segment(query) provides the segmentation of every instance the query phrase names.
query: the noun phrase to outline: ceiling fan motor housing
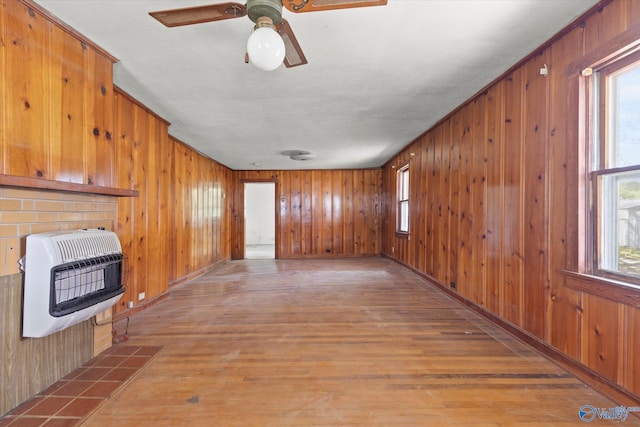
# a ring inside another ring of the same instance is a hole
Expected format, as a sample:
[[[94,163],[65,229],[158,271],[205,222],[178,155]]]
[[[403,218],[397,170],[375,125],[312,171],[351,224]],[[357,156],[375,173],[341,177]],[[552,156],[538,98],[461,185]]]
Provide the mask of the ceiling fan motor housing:
[[[269,17],[275,25],[280,24],[282,17],[282,0],[248,0],[246,5],[247,9],[247,14],[251,21],[256,22],[261,17]]]

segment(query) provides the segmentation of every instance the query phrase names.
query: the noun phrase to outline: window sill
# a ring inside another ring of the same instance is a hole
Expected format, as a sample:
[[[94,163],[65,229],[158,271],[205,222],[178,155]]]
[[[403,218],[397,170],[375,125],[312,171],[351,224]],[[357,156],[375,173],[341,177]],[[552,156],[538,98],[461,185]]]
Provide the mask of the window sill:
[[[640,308],[640,286],[608,278],[570,271],[563,271],[566,278],[566,285],[571,289],[597,296],[616,302]]]
[[[407,232],[402,232],[396,231],[395,234],[396,238],[404,239],[409,240],[410,238],[410,234]]]

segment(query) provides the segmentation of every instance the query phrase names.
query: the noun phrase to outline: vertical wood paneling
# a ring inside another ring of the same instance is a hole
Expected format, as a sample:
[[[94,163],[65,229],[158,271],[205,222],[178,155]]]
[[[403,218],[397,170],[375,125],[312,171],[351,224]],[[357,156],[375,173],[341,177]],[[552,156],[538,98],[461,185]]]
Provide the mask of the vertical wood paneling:
[[[334,226],[332,213],[333,209],[332,180],[333,171],[320,171],[321,181],[321,222],[322,232],[320,242],[320,253],[332,254],[334,251],[333,244],[333,230]]]
[[[540,338],[545,338],[546,289],[548,284],[547,270],[548,252],[548,238],[547,219],[550,213],[548,209],[547,196],[548,173],[547,166],[547,124],[548,80],[540,75],[539,71],[549,60],[545,51],[527,63],[524,68],[525,83],[524,88],[524,155],[526,160],[523,165],[524,171],[524,185],[525,213],[524,217],[526,238],[524,250],[525,267],[524,300],[524,329]]]
[[[54,26],[51,33],[51,50],[62,54],[51,58],[50,92],[51,96],[51,118],[58,118],[51,121],[51,179],[77,183],[84,183],[84,153],[83,149],[84,131],[83,120],[85,116],[84,103],[85,71],[82,65],[85,52],[80,41],[75,37],[59,28]]]
[[[576,97],[566,97],[565,93],[578,93],[578,76],[567,76],[564,70],[582,54],[582,32],[574,31],[561,39],[552,46],[550,63],[554,65],[550,71],[549,156],[553,161],[549,172],[550,188],[550,204],[553,208],[554,220],[549,222],[550,230],[549,266],[551,278],[550,289],[550,325],[559,324],[562,328],[551,328],[549,339],[550,343],[565,353],[577,359],[580,353],[579,345],[580,341],[581,294],[565,287],[562,270],[572,265],[577,266],[577,262],[570,260],[578,258],[575,249],[579,243],[576,233],[570,233],[569,225],[578,223],[578,193],[573,191],[552,191],[557,188],[578,188],[578,160],[581,156],[578,152],[578,129],[565,119],[579,109]]]
[[[471,217],[472,233],[470,237],[472,241],[472,270],[471,275],[473,282],[471,297],[475,303],[484,305],[486,298],[486,225],[487,221],[486,214],[486,200],[487,168],[486,164],[487,148],[487,97],[486,93],[473,100],[472,145],[473,151],[471,168],[472,174],[470,183],[472,204],[470,213]]]
[[[332,199],[332,214],[331,221],[333,230],[332,235],[332,252],[335,254],[345,254],[343,243],[344,228],[343,207],[343,202],[346,202],[343,191],[342,193],[343,185],[342,187],[343,171],[337,171],[331,174],[331,187],[328,189],[331,191]]]
[[[172,239],[168,242],[158,242],[167,256],[166,272],[169,284],[176,282],[208,269],[222,261],[230,258],[230,248],[227,230],[230,225],[230,220],[227,195],[230,187],[229,169],[196,152],[181,142],[169,137],[165,145],[166,134],[163,130],[158,136],[162,142],[161,146],[166,146],[166,152],[159,154],[167,160],[160,163],[161,169],[158,169],[159,179],[168,183],[165,190],[166,196],[162,196],[156,203],[168,214],[162,217],[169,219],[166,226],[172,230],[169,234]],[[160,221],[158,239],[162,239],[165,225]],[[164,206],[164,199],[173,201],[170,206]]]
[[[605,7],[601,8],[586,20],[584,26],[585,30],[584,35],[585,51],[588,52],[600,46],[602,42],[610,39],[628,28],[628,23],[627,19],[628,11],[628,3],[633,3],[637,0],[621,0],[612,2]]]
[[[433,189],[438,176],[434,176],[438,169],[436,165],[438,159],[436,153],[436,143],[433,134],[420,139],[416,146],[417,150],[410,166],[410,199],[415,205],[416,211],[424,212],[424,217],[414,222],[414,232],[417,240],[414,251],[412,266],[433,275],[436,259],[434,233],[437,220],[434,215],[437,194]]]
[[[449,197],[450,202],[448,211],[449,211],[450,230],[449,237],[449,250],[448,254],[450,271],[449,276],[450,282],[445,284],[457,289],[458,277],[458,262],[460,250],[459,238],[460,230],[460,225],[459,216],[461,207],[460,203],[461,195],[461,190],[460,171],[461,167],[460,138],[461,133],[460,128],[460,115],[456,114],[450,119],[449,134],[451,143],[450,146],[450,165],[449,174],[450,178]]]
[[[454,282],[456,292],[586,365],[610,380],[638,394],[640,382],[634,355],[639,351],[636,336],[640,330],[637,309],[567,288],[565,269],[576,270],[584,250],[578,224],[584,217],[580,174],[585,144],[580,139],[579,76],[566,74],[586,54],[599,51],[626,29],[640,24],[640,9],[638,2],[614,0],[594,12],[575,27],[497,81],[486,90],[461,106],[390,160],[383,169],[385,212],[383,250],[385,254],[433,278],[448,288]],[[411,152],[418,152],[411,179],[420,188],[411,194],[410,239],[395,235],[396,167],[404,162]],[[449,221],[443,220],[436,206],[446,200]],[[443,158],[432,152],[431,140],[443,144]],[[547,77],[540,75],[540,69],[546,64],[550,73]],[[439,265],[448,265],[448,274],[442,274]],[[440,259],[436,248],[443,248],[444,261]]]
[[[471,298],[473,287],[473,264],[472,260],[473,252],[473,220],[472,215],[473,197],[471,185],[472,176],[473,154],[472,124],[473,116],[472,104],[468,104],[460,111],[460,120],[458,130],[460,137],[460,166],[458,170],[460,186],[459,213],[457,218],[459,225],[458,243],[459,242],[457,262],[458,264],[458,275],[457,290],[466,297]]]
[[[486,307],[496,314],[501,315],[501,302],[503,298],[503,264],[504,256],[503,252],[504,244],[502,239],[504,226],[503,220],[504,194],[503,176],[504,172],[504,114],[503,103],[504,97],[503,90],[504,86],[503,82],[499,82],[496,86],[490,89],[487,94],[487,134],[486,138],[487,148],[486,163],[486,218]]]
[[[523,326],[523,305],[522,301],[524,278],[524,249],[523,224],[524,206],[522,166],[524,160],[523,117],[522,100],[523,94],[522,72],[520,68],[505,78],[505,124],[504,128],[505,138],[504,156],[505,160],[504,183],[504,202],[503,213],[504,271],[503,294],[500,313],[503,318],[519,326]]]
[[[624,351],[625,367],[625,382],[623,386],[637,395],[640,395],[640,365],[637,361],[637,355],[640,354],[640,308],[628,307],[626,323],[627,327],[626,335],[628,339],[626,347]]]
[[[68,222],[60,216],[62,223],[53,227],[52,213],[47,209],[47,224],[23,224],[20,229],[46,231],[68,227],[104,226],[116,229],[128,261],[128,278],[125,294],[115,311],[126,311],[129,300],[137,306],[139,293],[144,291],[146,299],[151,299],[167,291],[169,277],[180,280],[214,264],[229,257],[229,221],[226,196],[229,191],[231,174],[228,169],[188,149],[179,176],[181,184],[192,169],[201,173],[192,175],[187,189],[175,184],[174,160],[182,145],[168,140],[167,123],[122,93],[114,94],[112,79],[112,58],[100,49],[86,42],[20,1],[2,1],[0,11],[0,173],[61,181],[140,190],[138,198],[118,198],[118,215],[101,217],[105,213],[84,211],[91,202],[70,204],[81,206],[80,216],[89,220]],[[14,292],[10,306],[2,305],[3,320],[0,335],[3,359],[2,384],[12,383],[11,393],[1,393],[0,413],[4,413],[85,362],[93,354],[94,334],[90,321],[40,340],[19,340],[20,292]],[[190,263],[177,274],[179,264],[184,263],[184,257],[172,250],[178,246],[177,237],[184,235],[184,227],[173,227],[184,207],[191,214],[193,205],[197,211],[198,240],[187,234],[184,252]],[[0,279],[15,278],[21,283],[21,275],[5,276]],[[182,197],[179,204],[174,205],[178,189]],[[32,210],[39,200],[28,200]],[[101,337],[111,342],[109,333]],[[2,282],[0,290],[10,289]],[[41,215],[28,214],[39,220]]]
[[[133,155],[133,140],[131,135],[124,130],[133,129],[133,113],[134,105],[122,96],[116,96],[115,101],[117,113],[115,126],[117,130],[116,147],[116,162],[118,166],[116,175],[118,188],[134,189],[134,175],[135,165]],[[133,301],[134,290],[131,285],[133,278],[129,272],[131,268],[133,249],[134,199],[130,198],[118,198],[118,213],[115,227],[122,247],[123,253],[127,254],[127,272],[124,294],[117,306],[120,310],[126,309],[128,301]]]
[[[5,0],[0,0],[0,174],[6,174],[7,148],[6,140],[7,126],[7,117],[6,106],[8,102],[7,91],[8,93],[8,83],[6,78],[7,74],[6,59],[7,54],[6,50],[7,38],[7,16]]]
[[[451,261],[450,257],[451,237],[450,229],[452,198],[452,190],[450,185],[451,173],[450,174],[453,158],[453,154],[451,146],[451,120],[447,119],[438,129],[435,133],[436,136],[435,140],[436,146],[442,151],[442,158],[441,169],[438,174],[439,180],[437,190],[434,191],[438,202],[438,214],[436,219],[434,216],[433,226],[437,232],[434,238],[434,249],[438,254],[435,277],[440,281],[446,285],[450,284],[450,268]]]
[[[356,250],[354,240],[355,213],[354,208],[354,181],[348,172],[345,172],[342,177],[342,186],[341,184],[343,220],[342,225],[342,240],[345,255],[356,255]]]
[[[425,171],[429,176],[429,186],[425,190],[429,197],[430,216],[429,225],[428,245],[429,251],[424,255],[431,260],[422,262],[428,265],[430,263],[433,277],[437,277],[445,282],[447,281],[443,274],[445,270],[442,265],[447,263],[443,249],[444,240],[442,240],[441,227],[446,231],[446,220],[448,199],[441,196],[447,193],[441,193],[443,183],[443,179],[447,176],[448,166],[448,154],[449,148],[447,143],[443,138],[444,127],[437,129],[439,130],[428,137],[429,145],[432,149],[433,153],[433,168],[430,168]]]
[[[618,353],[621,333],[619,319],[621,306],[617,303],[591,295],[584,295],[584,309],[586,313],[601,313],[597,316],[585,316],[582,332],[582,344],[583,362],[588,366],[612,381],[617,382],[620,358],[624,357],[624,353]]]
[[[6,73],[3,77],[6,81],[5,109],[6,121],[12,125],[6,129],[6,173],[17,176],[50,178],[48,166],[50,148],[48,144],[49,122],[49,106],[48,102],[50,61],[48,55],[50,24],[45,19],[30,8],[16,1],[6,2],[4,7],[7,37],[6,49]]]
[[[232,245],[234,249],[233,258],[244,258],[243,206],[244,182],[257,181],[276,181],[276,187],[278,192],[276,233],[278,237],[276,251],[277,257],[284,258],[338,256],[365,256],[378,255],[380,251],[380,230],[378,229],[381,215],[380,198],[382,183],[382,174],[380,169],[369,170],[257,171],[232,171],[234,192],[233,205]]]
[[[2,172],[12,175],[106,186],[114,186],[115,152],[113,134],[112,59],[42,15],[30,5],[17,1],[3,3],[2,15],[4,40],[2,51],[3,119],[2,142]]]
[[[111,186],[115,165],[113,160],[115,148],[113,134],[113,108],[112,68],[110,60],[83,46],[85,51],[85,58],[87,74],[85,89],[85,118],[87,116],[85,134],[85,183],[103,186]]]
[[[134,165],[133,177],[134,181],[134,189],[138,191],[138,197],[134,198],[133,221],[133,232],[132,251],[129,257],[131,269],[130,274],[130,286],[133,292],[132,301],[137,302],[138,294],[146,289],[148,268],[150,267],[147,240],[151,236],[147,235],[148,227],[148,215],[153,214],[149,211],[148,200],[152,191],[147,180],[150,167],[149,160],[149,152],[151,144],[149,137],[149,121],[153,120],[141,106],[136,104],[133,111],[133,128],[127,131],[132,135],[133,149],[132,153]]]

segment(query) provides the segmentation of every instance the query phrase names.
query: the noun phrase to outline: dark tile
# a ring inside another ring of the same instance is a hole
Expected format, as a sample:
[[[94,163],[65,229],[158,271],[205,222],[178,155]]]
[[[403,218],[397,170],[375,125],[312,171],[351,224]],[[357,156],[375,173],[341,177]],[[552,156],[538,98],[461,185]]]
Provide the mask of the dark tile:
[[[99,362],[101,360],[105,357],[104,355],[101,355],[97,356],[84,363],[82,366],[86,368],[87,367],[89,367],[96,366]]]
[[[140,349],[134,354],[137,356],[153,356],[159,352],[163,347],[161,346],[146,346],[144,347],[140,347]]]
[[[61,381],[62,386],[58,388],[50,394],[52,395],[59,396],[75,397],[79,396],[88,388],[95,383],[92,381],[88,381],[72,380],[70,381]]]
[[[80,425],[83,420],[79,418],[52,418],[42,425],[42,427],[71,427]]]
[[[98,398],[87,398],[81,397],[75,399],[57,414],[58,417],[84,417],[101,404],[105,400]]]
[[[33,398],[20,405],[8,413],[11,415],[17,415],[26,413],[29,410],[35,406],[40,403],[46,398],[43,397],[37,396]]]
[[[10,427],[36,427],[42,425],[47,419],[47,417],[22,416],[21,416],[15,419],[10,425]]]
[[[122,383],[117,381],[111,381],[113,382],[105,381],[101,381],[95,383],[81,395],[84,397],[98,397],[105,398],[110,396],[116,389],[122,385]]]
[[[119,366],[119,367],[124,368],[124,367],[133,368],[140,368],[144,366],[150,359],[150,357],[144,356],[132,356],[123,361]]]
[[[64,380],[70,380],[74,379],[83,372],[84,372],[85,368],[81,367],[73,371],[61,379]]]
[[[52,416],[54,415],[73,400],[72,398],[51,396],[47,396],[39,403],[32,408],[27,411],[26,414],[32,416],[36,415],[47,416]]]
[[[74,378],[77,380],[83,380],[96,381],[100,379],[110,372],[112,368],[96,367],[88,367],[81,373]]]
[[[119,367],[112,370],[101,379],[104,381],[106,380],[111,381],[125,381],[135,374],[138,370],[137,368],[125,368]]]
[[[59,380],[46,389],[40,393],[38,394],[43,396],[52,395],[56,394],[57,391],[64,386],[67,382],[66,380]]]
[[[96,362],[91,366],[96,367],[115,367],[127,359],[127,356],[123,355],[110,355],[96,358]]]
[[[124,355],[126,356],[131,355],[137,352],[141,347],[137,346],[120,345],[116,345],[105,351],[103,354],[116,355]]]

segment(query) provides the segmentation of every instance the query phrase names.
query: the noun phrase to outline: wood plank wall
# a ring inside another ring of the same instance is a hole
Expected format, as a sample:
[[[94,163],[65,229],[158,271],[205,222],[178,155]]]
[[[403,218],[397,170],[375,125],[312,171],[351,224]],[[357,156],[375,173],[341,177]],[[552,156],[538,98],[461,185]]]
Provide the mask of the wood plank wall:
[[[118,217],[116,229],[129,263],[129,271],[125,294],[116,306],[115,313],[125,312],[132,302],[134,307],[164,294],[169,285],[207,270],[230,257],[228,201],[226,195],[229,191],[231,170],[202,155],[168,135],[168,123],[117,88],[115,93],[118,187],[138,190],[137,198],[119,198],[118,203]]]
[[[115,146],[113,138],[113,111],[112,58],[105,55],[60,27],[31,7],[15,0],[2,1],[2,19],[0,53],[2,72],[2,119],[0,131],[0,150],[2,157],[0,172],[9,175],[105,186],[114,186],[114,164]]]
[[[170,248],[170,260],[169,283],[176,283],[208,269],[230,258],[230,210],[232,173],[230,169],[202,155],[174,138],[169,138],[173,148],[173,183],[171,211]]]
[[[97,48],[75,37],[30,5],[14,0],[0,1],[0,173],[14,176],[104,186],[113,186],[115,145],[112,136],[113,89],[112,84],[112,58]],[[21,339],[23,275],[15,262],[24,255],[26,234],[92,226],[111,228],[115,214],[115,201],[105,197],[0,188],[0,264],[0,310],[2,317],[0,324],[0,414],[3,414],[79,366],[93,355],[94,333],[97,329],[88,321],[42,339]]]
[[[29,190],[3,189],[9,200],[0,200],[0,217],[13,220],[2,226],[1,234],[17,244],[1,242],[0,292],[16,292],[14,285],[23,283],[14,261],[24,255],[24,239],[28,233],[99,225],[116,230],[130,262],[126,294],[114,311],[125,316],[128,302],[144,304],[166,291],[170,283],[186,279],[230,257],[229,228],[231,170],[196,152],[168,135],[168,123],[112,85],[112,57],[49,16],[28,0],[0,0],[0,174],[79,184],[139,190],[139,198],[118,198],[118,215],[107,216],[102,213],[105,198],[117,203],[108,196],[61,194],[55,190],[43,190],[41,199],[30,196]],[[80,365],[93,355],[92,326],[90,320],[71,330],[52,335],[38,344],[20,340],[21,309],[11,300],[3,301],[3,320],[0,326],[0,358],[9,369],[1,371],[0,404],[0,415]],[[14,211],[25,208],[27,202],[30,210],[21,219]],[[53,205],[67,209],[60,213],[54,212]],[[32,369],[25,359],[39,365],[37,370]],[[137,301],[141,292],[145,292],[145,301]],[[7,393],[7,383],[17,392]],[[63,203],[70,197],[74,203]]]
[[[472,99],[413,142],[384,166],[385,223],[383,229],[383,252],[449,288],[455,283],[455,292],[590,368],[613,383],[640,396],[640,364],[637,358],[640,340],[640,309],[637,304],[627,304],[569,288],[563,269],[577,269],[579,257],[579,150],[578,71],[569,72],[569,67],[622,35],[640,35],[640,1],[615,0],[597,10],[565,35],[537,52],[525,62]],[[410,240],[395,233],[396,170],[410,161],[411,209]],[[550,70],[546,79],[538,72],[545,63]]]
[[[119,198],[117,224],[115,228],[128,261],[126,289],[125,293],[116,306],[116,312],[127,310],[129,304],[136,305],[145,299],[150,300],[164,293],[168,289],[169,266],[169,249],[168,238],[170,226],[169,207],[171,203],[171,172],[173,168],[168,133],[168,123],[156,116],[120,90],[115,90],[115,124],[117,144],[116,155],[118,187],[138,190],[138,198]],[[140,293],[144,293],[144,298],[139,299]]]
[[[365,169],[361,170],[327,170],[233,171],[232,238],[232,259],[244,259],[244,182],[276,181],[276,257],[283,258],[354,256],[376,256],[380,254],[382,209],[381,205],[382,169]]]

